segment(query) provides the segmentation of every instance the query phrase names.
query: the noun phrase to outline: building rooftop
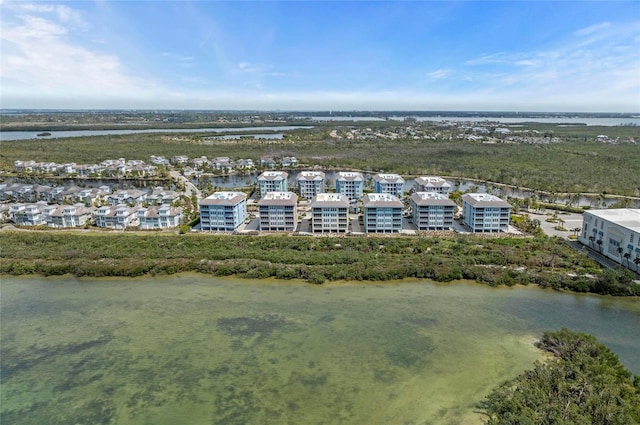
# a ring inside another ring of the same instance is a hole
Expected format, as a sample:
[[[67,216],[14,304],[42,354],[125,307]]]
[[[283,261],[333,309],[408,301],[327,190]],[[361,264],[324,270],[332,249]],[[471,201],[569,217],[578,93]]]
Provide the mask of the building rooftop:
[[[288,175],[288,173],[281,171],[264,171],[258,178],[258,180],[282,180],[287,179]]]
[[[344,180],[363,181],[364,179],[362,173],[358,172],[338,172],[337,175],[337,180]]]
[[[227,192],[216,192],[208,197],[200,201],[200,205],[234,205],[246,199],[246,194],[240,192],[236,192],[231,191]]]
[[[404,183],[404,179],[399,175],[397,174],[377,174],[373,176],[373,179],[379,182],[384,183]]]
[[[507,202],[493,195],[484,193],[470,193],[462,196],[463,201],[464,201],[475,207],[506,207],[511,208],[511,205]]]
[[[394,195],[390,194],[371,193],[364,196],[363,201],[363,205],[365,208],[370,207],[397,207],[401,208],[405,205]]]
[[[319,181],[324,180],[325,176],[324,172],[318,171],[303,171],[298,174],[297,180],[315,181]]]
[[[335,193],[322,193],[315,196],[311,202],[311,207],[349,207],[349,198],[343,194]]]
[[[292,192],[267,192],[263,198],[258,201],[258,205],[288,205],[296,205],[298,198],[296,194]]]
[[[415,179],[415,182],[420,185],[430,185],[435,187],[446,186],[450,186],[450,184],[444,179],[440,177],[432,176],[422,176]]]
[[[411,197],[414,202],[418,205],[435,205],[452,206],[456,206],[455,202],[448,198],[446,195],[434,192],[414,192]]]
[[[640,209],[632,209],[627,208],[623,209],[611,209],[589,210],[584,212],[593,215],[604,220],[606,220],[621,226],[636,232],[640,232]]]

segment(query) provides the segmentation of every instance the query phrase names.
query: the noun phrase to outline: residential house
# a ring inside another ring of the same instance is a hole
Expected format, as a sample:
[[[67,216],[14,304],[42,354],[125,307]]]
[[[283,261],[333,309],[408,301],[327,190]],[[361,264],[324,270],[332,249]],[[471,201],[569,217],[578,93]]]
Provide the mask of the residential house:
[[[136,206],[132,207],[123,204],[99,207],[95,214],[95,222],[97,227],[117,229],[123,230],[129,227],[137,227],[139,223],[137,212],[140,207]]]
[[[207,167],[211,164],[206,156],[202,156],[198,158],[193,158],[190,162],[193,166],[194,169],[202,169],[203,167]]]
[[[640,209],[601,209],[599,210],[586,210],[583,214],[583,227],[578,239],[581,243],[594,249],[623,266],[636,271],[640,271]]]
[[[107,201],[108,193],[100,188],[87,188],[83,189],[76,193],[74,200],[76,202],[80,202],[87,206],[99,206]]]
[[[180,199],[180,195],[178,192],[171,190],[166,190],[161,187],[157,187],[153,189],[152,193],[147,196],[146,200],[148,204],[153,205],[172,204]]]
[[[434,191],[429,192],[416,192],[411,195],[411,204],[412,220],[417,229],[421,231],[430,230],[445,230],[449,229],[453,226],[454,216],[457,206],[454,202],[445,195]]]
[[[94,212],[96,209],[93,207],[88,207],[82,204],[77,204],[75,205],[67,205],[63,206],[57,205],[48,206],[45,212],[47,224],[49,227],[60,228],[70,228],[82,226],[90,221]]]
[[[276,164],[276,162],[273,157],[264,156],[260,158],[259,162],[260,166],[264,167],[265,168],[275,168]]]
[[[315,196],[311,202],[312,220],[312,232],[334,232],[345,233],[348,228],[348,220],[349,198],[344,195],[337,193],[322,193]]]
[[[139,228],[143,230],[162,229],[173,228],[179,226],[182,219],[182,208],[178,207],[173,207],[166,205],[155,206],[151,206],[147,208],[140,208],[137,212],[139,223]]]
[[[290,168],[295,167],[298,165],[298,161],[296,157],[283,157],[280,161],[281,166],[285,168]]]
[[[182,155],[177,155],[173,157],[172,156],[171,163],[175,165],[182,164],[187,164],[188,160],[189,160],[188,156]]]
[[[493,195],[482,193],[470,193],[462,196],[463,204],[463,223],[474,232],[495,232],[508,231],[510,217],[511,205],[507,202]]]
[[[155,165],[159,165],[166,166],[170,164],[170,161],[163,156],[159,156],[151,155],[150,160],[151,163]]]
[[[129,189],[127,190],[119,190],[111,194],[107,197],[107,201],[109,205],[113,206],[121,204],[134,205],[141,206],[145,202],[147,197],[147,193],[143,191],[135,189]]]
[[[297,175],[298,192],[302,198],[311,199],[318,194],[326,192],[325,187],[325,174],[320,171],[302,171]]]
[[[297,195],[292,192],[267,192],[258,203],[258,208],[260,219],[260,230],[265,231],[294,231],[297,223]]]
[[[379,193],[383,193],[395,195],[402,198],[405,181],[400,175],[396,174],[377,174],[373,176],[374,184],[374,192]]]
[[[19,204],[12,206],[10,213],[12,216],[12,220],[16,225],[31,226],[39,226],[46,225],[46,218],[42,211],[47,205],[45,201],[41,201],[37,203]]]
[[[259,193],[261,198],[268,192],[288,192],[288,173],[281,171],[265,171],[258,177]]]
[[[247,216],[246,194],[239,192],[234,192],[216,192],[210,196],[200,201],[199,205],[201,230],[206,231],[234,231],[243,223]]]
[[[234,166],[233,161],[228,157],[216,157],[211,160],[210,166],[215,169],[224,172],[228,172],[232,170],[233,170]]]
[[[251,170],[255,168],[254,160],[250,159],[240,159],[236,161],[236,168],[239,170]]]
[[[44,196],[43,200],[50,204],[57,203],[62,203],[62,197],[61,193],[64,192],[65,188],[64,186],[58,186],[52,188],[44,193],[43,196]]]
[[[402,231],[402,214],[404,205],[395,195],[383,193],[371,193],[363,196],[363,200],[364,216],[363,216],[365,231],[367,233],[396,233]]]

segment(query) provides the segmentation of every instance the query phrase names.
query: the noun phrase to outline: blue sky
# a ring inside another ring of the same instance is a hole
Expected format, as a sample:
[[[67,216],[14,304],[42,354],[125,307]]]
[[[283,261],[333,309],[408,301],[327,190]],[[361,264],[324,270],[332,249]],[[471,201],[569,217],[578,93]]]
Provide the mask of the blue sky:
[[[0,99],[2,108],[81,108],[351,110],[356,109],[558,111],[640,112],[640,2],[557,1],[439,2],[433,1],[357,2],[324,1],[250,2],[91,1],[55,2],[0,1],[1,49]]]

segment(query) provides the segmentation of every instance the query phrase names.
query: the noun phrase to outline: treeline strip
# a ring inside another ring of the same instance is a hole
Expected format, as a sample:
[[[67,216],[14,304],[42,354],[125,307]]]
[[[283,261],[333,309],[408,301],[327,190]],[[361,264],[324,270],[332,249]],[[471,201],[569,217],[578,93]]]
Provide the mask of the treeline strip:
[[[603,270],[584,254],[576,251],[559,238],[484,238],[468,235],[445,237],[328,237],[242,236],[189,234],[185,235],[165,234],[17,232],[3,231],[0,255],[0,273],[13,275],[32,274],[53,275],[72,274],[78,276],[133,276],[195,272],[253,278],[304,279],[313,283],[342,280],[359,281],[382,281],[407,278],[424,278],[442,282],[463,279],[468,279],[491,285],[535,284],[549,288],[614,295],[640,295],[640,286],[633,283],[632,274],[624,270]]]

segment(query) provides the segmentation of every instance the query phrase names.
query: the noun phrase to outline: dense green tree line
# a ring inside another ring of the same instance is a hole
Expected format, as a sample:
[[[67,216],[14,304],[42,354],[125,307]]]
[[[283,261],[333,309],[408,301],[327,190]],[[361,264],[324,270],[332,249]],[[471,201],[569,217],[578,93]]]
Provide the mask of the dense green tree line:
[[[314,283],[342,280],[379,281],[407,278],[426,278],[445,282],[460,279],[470,279],[491,285],[535,284],[550,288],[618,295],[640,295],[640,285],[633,284],[630,272],[603,270],[585,255],[574,250],[559,238],[484,238],[472,236],[438,237],[329,237],[239,236],[195,234],[181,235],[170,234],[47,232],[18,232],[4,231],[2,235],[3,248],[0,254],[0,273],[19,275],[35,273],[47,275],[73,274],[77,276],[131,276],[193,272],[254,278],[304,279]]]
[[[543,363],[536,363],[535,368],[500,386],[492,392],[481,406],[489,417],[486,423],[490,425],[510,425],[514,424],[529,425],[627,425],[640,423],[640,377],[634,376],[625,369],[616,355],[592,336],[563,329],[557,332],[546,332],[537,346],[555,357]]]

